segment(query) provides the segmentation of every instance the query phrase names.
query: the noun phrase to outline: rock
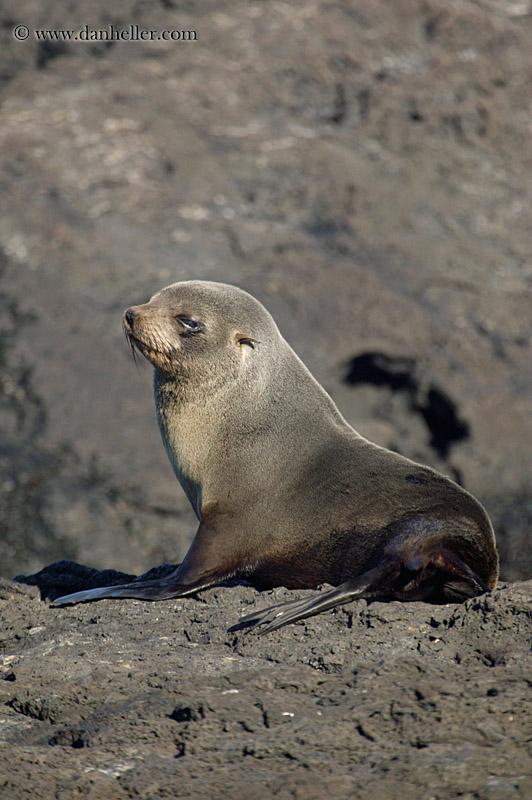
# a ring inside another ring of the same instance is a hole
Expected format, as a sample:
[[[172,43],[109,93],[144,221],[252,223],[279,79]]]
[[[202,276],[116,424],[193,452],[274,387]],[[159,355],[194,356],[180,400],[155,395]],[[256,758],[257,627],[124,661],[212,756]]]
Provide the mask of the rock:
[[[91,775],[118,796],[164,796],[178,781],[182,797],[236,795],[319,797],[334,787],[337,798],[381,796],[395,798],[398,787],[407,784],[409,797],[473,795],[489,798],[511,784],[512,797],[525,798],[532,774],[532,756],[529,740],[532,613],[532,583],[516,583],[461,605],[354,603],[285,628],[267,636],[227,633],[227,627],[251,609],[295,595],[284,588],[262,593],[243,585],[210,589],[193,598],[155,603],[110,600],[57,609],[17,592],[0,601],[4,628],[11,634],[2,642],[0,778],[3,798],[18,798],[28,786],[37,786],[43,800],[62,794],[66,798],[89,792]]]

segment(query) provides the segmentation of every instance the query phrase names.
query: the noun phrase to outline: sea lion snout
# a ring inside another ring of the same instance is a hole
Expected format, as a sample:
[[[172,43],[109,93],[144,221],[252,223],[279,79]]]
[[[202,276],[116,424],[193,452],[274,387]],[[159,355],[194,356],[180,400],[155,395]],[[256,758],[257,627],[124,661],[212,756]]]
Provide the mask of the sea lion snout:
[[[144,316],[142,312],[142,306],[132,306],[125,311],[123,317],[123,329],[129,342],[132,347],[136,347],[142,353],[142,342],[146,339],[145,322]]]
[[[138,307],[130,307],[125,311],[124,316],[124,324],[127,329],[132,329],[134,325],[135,318],[139,315]]]
[[[132,349],[139,352],[155,367],[164,373],[175,368],[176,355],[181,351],[180,338],[176,337],[170,320],[167,314],[162,314],[159,308],[153,304],[147,303],[127,308],[123,315],[123,330]]]

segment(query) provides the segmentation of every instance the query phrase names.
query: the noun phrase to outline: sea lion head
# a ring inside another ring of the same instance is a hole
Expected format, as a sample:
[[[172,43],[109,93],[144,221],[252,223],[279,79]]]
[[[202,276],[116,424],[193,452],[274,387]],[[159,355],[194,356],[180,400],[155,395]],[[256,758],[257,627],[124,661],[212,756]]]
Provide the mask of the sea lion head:
[[[127,308],[122,322],[129,343],[151,362],[162,379],[173,381],[189,394],[195,386],[203,392],[229,385],[232,379],[242,381],[248,373],[260,373],[260,355],[271,349],[276,341],[282,341],[274,320],[260,302],[246,292],[234,286],[213,282],[195,280],[175,283],[156,293],[148,303]]]

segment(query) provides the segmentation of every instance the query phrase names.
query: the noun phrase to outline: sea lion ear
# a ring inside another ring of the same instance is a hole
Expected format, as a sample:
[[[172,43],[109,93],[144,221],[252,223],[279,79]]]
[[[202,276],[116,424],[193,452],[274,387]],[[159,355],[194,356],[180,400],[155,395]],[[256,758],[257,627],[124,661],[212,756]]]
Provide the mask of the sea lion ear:
[[[255,345],[259,343],[251,337],[240,334],[236,334],[235,339],[236,343],[240,345],[248,345],[251,349],[255,349]]]

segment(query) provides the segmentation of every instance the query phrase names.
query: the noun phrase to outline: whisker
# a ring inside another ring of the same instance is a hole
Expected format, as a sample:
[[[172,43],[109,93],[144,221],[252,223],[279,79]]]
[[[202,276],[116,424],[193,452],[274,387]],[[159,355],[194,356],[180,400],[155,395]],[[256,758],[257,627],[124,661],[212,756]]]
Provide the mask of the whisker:
[[[133,360],[137,371],[139,371],[139,368],[137,359],[136,350],[133,339],[128,332],[124,326],[124,333],[127,341],[130,348]]]
[[[130,339],[129,338],[129,343],[134,363],[137,371],[139,371],[139,367],[137,357],[136,349],[132,340]]]

